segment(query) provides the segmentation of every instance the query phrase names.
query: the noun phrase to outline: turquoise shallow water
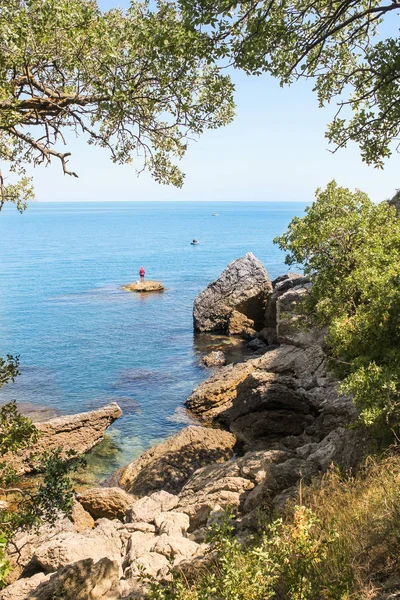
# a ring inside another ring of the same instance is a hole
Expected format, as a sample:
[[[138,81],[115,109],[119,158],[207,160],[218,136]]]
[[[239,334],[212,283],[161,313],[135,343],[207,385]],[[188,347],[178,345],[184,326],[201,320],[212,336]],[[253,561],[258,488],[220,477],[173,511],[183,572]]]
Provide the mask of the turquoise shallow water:
[[[11,353],[20,355],[22,373],[16,382],[0,388],[0,404],[15,398],[19,402],[47,407],[59,413],[73,413],[92,409],[112,401],[118,401],[124,414],[110,429],[117,451],[110,462],[105,461],[102,475],[127,462],[154,443],[178,431],[184,424],[178,409],[195,386],[210,374],[198,365],[204,341],[192,333],[192,306],[195,297],[207,284],[218,276],[229,262],[251,251],[264,263],[272,278],[286,271],[284,256],[272,242],[273,237],[284,232],[292,216],[303,214],[305,203],[191,203],[112,202],[108,203],[54,203],[32,204],[23,216],[10,206],[0,214],[0,356]],[[121,285],[138,279],[137,271],[143,263],[148,278],[163,281],[167,289],[163,294],[143,296],[122,291]],[[198,246],[189,245],[193,237],[201,240]]]

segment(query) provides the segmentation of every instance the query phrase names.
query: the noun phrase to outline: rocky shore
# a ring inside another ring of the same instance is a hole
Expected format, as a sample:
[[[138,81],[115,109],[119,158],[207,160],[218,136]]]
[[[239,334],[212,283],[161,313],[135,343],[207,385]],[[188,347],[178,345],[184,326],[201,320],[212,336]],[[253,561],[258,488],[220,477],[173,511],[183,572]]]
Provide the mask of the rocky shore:
[[[288,274],[271,282],[262,264],[251,253],[229,265],[222,275],[197,297],[194,307],[194,328],[201,332],[213,331],[245,336],[255,355],[244,362],[215,368],[211,377],[199,386],[186,401],[186,408],[200,423],[186,428],[162,444],[150,449],[130,465],[116,473],[108,487],[88,489],[77,496],[72,519],[61,519],[54,530],[44,526],[35,534],[20,533],[10,551],[16,581],[0,593],[0,600],[43,600],[52,598],[55,589],[65,599],[117,600],[146,598],[146,574],[161,580],[168,578],[170,570],[178,564],[183,570],[194,561],[203,560],[209,550],[205,538],[206,527],[220,517],[227,506],[234,508],[236,533],[242,540],[258,528],[258,509],[268,507],[281,511],[287,499],[296,496],[299,479],[307,481],[333,464],[356,468],[370,443],[364,430],[346,427],[358,417],[352,399],[338,394],[335,377],[329,372],[323,330],[302,327],[301,300],[309,291],[311,283],[301,275]]]

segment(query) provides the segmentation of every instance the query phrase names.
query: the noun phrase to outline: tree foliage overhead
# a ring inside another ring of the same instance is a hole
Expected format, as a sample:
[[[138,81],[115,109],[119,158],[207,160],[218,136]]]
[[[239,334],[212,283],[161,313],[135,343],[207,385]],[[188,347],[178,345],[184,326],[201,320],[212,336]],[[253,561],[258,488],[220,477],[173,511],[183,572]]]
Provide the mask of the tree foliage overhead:
[[[328,342],[336,368],[343,379],[342,389],[353,394],[362,418],[367,425],[381,425],[385,423],[392,427],[399,427],[400,423],[400,221],[395,207],[386,202],[376,205],[361,191],[352,192],[331,181],[325,190],[317,190],[315,202],[307,208],[305,217],[293,219],[286,233],[275,240],[281,249],[289,252],[285,262],[290,265],[297,263],[303,266],[305,274],[311,277],[313,284],[307,306],[318,322],[329,327]]]
[[[180,0],[189,22],[208,32],[218,55],[227,58],[236,66],[252,74],[267,72],[278,78],[282,85],[289,84],[299,78],[312,78],[321,107],[335,99],[339,105],[338,111],[326,134],[336,148],[344,147],[350,140],[359,144],[363,161],[382,168],[385,158],[391,154],[393,141],[400,137],[400,41],[398,36],[379,40],[376,36],[379,25],[385,17],[398,28],[400,0],[262,0],[258,1],[216,0]]]
[[[182,186],[183,175],[175,163],[184,155],[188,140],[201,134],[205,129],[218,127],[229,122],[233,116],[233,87],[228,76],[222,74],[210,61],[207,36],[185,27],[178,10],[172,2],[160,0],[152,11],[148,2],[133,2],[125,14],[119,9],[101,12],[95,0],[3,0],[0,4],[0,169],[0,209],[6,201],[16,202],[21,210],[33,193],[24,171],[25,164],[46,164],[59,160],[64,174],[78,176],[69,164],[70,153],[65,146],[65,135],[69,132],[86,136],[88,142],[107,149],[113,161],[120,164],[130,163],[140,157],[137,170],[148,169],[158,182]],[[17,183],[7,181],[6,165],[22,177]]]

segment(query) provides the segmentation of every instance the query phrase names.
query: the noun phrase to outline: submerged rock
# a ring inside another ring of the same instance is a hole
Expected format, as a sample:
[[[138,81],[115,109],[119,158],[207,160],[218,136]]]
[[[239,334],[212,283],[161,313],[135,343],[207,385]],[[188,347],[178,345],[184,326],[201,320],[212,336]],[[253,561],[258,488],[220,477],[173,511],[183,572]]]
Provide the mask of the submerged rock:
[[[201,358],[201,364],[207,367],[220,366],[224,366],[226,363],[226,359],[224,353],[221,351],[213,351]]]
[[[33,453],[47,451],[61,447],[65,455],[71,449],[79,455],[86,453],[96,445],[103,437],[106,430],[122,413],[120,408],[115,402],[95,410],[76,414],[57,417],[35,424],[41,435],[38,441],[33,448],[23,450],[14,454],[9,453],[4,457],[15,469],[18,475],[35,471],[35,462],[31,455]]]
[[[231,319],[233,319],[231,330],[240,333],[243,327],[247,329],[251,321],[256,328],[262,326],[266,301],[268,296],[272,290],[272,285],[267,272],[263,265],[251,252],[230,263],[218,279],[207,286],[207,288],[197,296],[194,305],[193,315],[195,332],[218,332],[229,333]],[[238,315],[231,315],[235,311],[241,314],[246,319],[245,324],[241,324]]]
[[[160,282],[148,280],[141,282],[142,281],[137,281],[134,283],[123,285],[123,289],[127,291],[138,292],[160,292],[165,290],[164,285]]]
[[[195,470],[207,464],[224,461],[232,456],[236,438],[228,432],[197,426],[189,426],[181,431],[165,442],[146,451],[135,461],[126,467],[119,476],[119,485],[132,494],[142,496],[161,489],[173,493],[178,492],[186,482]]]

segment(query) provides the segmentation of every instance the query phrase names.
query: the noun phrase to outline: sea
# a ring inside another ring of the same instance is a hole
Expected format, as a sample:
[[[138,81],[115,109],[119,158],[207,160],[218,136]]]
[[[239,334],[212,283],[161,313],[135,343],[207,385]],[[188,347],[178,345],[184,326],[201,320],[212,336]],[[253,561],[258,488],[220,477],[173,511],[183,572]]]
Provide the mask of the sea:
[[[272,279],[288,271],[283,254],[273,242],[274,237],[284,232],[293,217],[303,215],[306,204],[290,202],[111,202],[32,203],[21,216],[13,206],[4,207],[0,215],[0,355],[12,354],[20,357],[20,377],[0,388],[0,405],[15,399],[27,414],[37,418],[88,411],[115,401],[120,405],[123,415],[111,426],[105,440],[88,456],[90,479],[100,481],[153,445],[174,434],[190,422],[182,404],[194,388],[212,373],[200,365],[200,358],[207,351],[227,342],[223,337],[193,334],[192,309],[196,295],[221,274],[227,264],[250,251],[263,262]],[[166,291],[156,294],[137,294],[125,291],[122,286],[138,279],[138,270],[143,264],[147,278],[163,282]],[[239,344],[226,346],[229,361],[239,360],[246,349]],[[193,238],[199,239],[199,245],[190,245]]]

